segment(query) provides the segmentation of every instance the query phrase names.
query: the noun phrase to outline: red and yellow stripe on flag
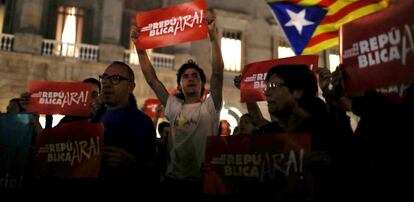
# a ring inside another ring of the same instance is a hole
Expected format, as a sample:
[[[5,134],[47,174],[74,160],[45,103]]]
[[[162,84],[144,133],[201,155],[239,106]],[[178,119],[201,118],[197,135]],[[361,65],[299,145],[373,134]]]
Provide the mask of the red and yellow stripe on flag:
[[[327,13],[314,32],[310,40],[303,51],[301,55],[315,54],[332,47],[338,45],[338,30],[341,25],[364,16],[386,8],[388,5],[390,0],[281,0],[267,0],[268,3],[281,2],[289,3],[304,6],[308,6],[319,7],[327,10]]]

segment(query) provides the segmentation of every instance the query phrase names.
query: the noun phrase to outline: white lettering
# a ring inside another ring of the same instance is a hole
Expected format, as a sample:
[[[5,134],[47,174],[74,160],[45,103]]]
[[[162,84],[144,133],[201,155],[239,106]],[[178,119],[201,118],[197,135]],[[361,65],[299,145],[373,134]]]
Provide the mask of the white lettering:
[[[202,10],[200,10],[200,12],[195,11],[193,15],[189,14],[191,15],[179,16],[178,19],[174,16],[173,18],[153,23],[148,25],[143,31],[149,31],[149,36],[151,37],[170,34],[176,35],[178,31],[185,31],[186,28],[191,28],[198,24],[200,28],[203,22],[204,14]]]
[[[369,39],[371,51],[379,49],[378,48],[377,38],[376,37],[372,37]]]
[[[411,50],[414,56],[414,45],[411,31],[408,25],[406,25],[404,26],[406,35],[403,37],[402,50],[401,52],[402,56],[402,61],[401,61],[404,66],[406,65],[408,51],[409,53]],[[407,38],[409,44],[407,48],[407,45]]]
[[[388,36],[386,34],[382,34],[378,36],[379,44],[379,46],[381,49],[385,47],[384,46],[388,43]]]
[[[400,55],[397,47],[395,46],[394,46],[390,48],[390,54],[389,61],[394,61],[392,60],[400,59]]]
[[[361,41],[359,42],[360,48],[360,53],[363,54],[369,52],[370,52],[369,47],[368,41],[364,40],[365,41]]]
[[[359,68],[364,68],[368,66],[368,63],[366,55],[360,55],[359,57],[358,55],[358,60]]]

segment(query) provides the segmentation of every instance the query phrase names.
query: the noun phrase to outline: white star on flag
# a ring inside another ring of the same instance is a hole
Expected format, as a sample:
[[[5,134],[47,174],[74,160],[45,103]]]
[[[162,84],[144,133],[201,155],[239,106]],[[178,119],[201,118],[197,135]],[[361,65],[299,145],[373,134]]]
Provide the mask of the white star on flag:
[[[303,27],[305,26],[314,24],[314,22],[306,20],[305,17],[306,13],[306,9],[301,10],[299,13],[296,13],[288,9],[286,10],[290,18],[291,18],[290,21],[285,24],[286,27],[295,26],[295,27],[299,33],[301,35]]]

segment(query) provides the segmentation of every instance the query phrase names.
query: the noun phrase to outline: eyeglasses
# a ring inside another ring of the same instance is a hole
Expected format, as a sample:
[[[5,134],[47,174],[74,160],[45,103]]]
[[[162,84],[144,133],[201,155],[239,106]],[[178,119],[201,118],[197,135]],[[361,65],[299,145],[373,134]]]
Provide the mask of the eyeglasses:
[[[101,84],[104,81],[108,81],[108,79],[111,83],[111,84],[115,85],[119,84],[122,80],[131,81],[131,80],[125,77],[118,75],[112,75],[110,76],[106,74],[102,74],[104,75],[100,75],[99,77]]]
[[[285,85],[284,83],[278,83],[270,82],[266,84],[265,90],[270,90],[282,87],[282,86],[286,86]]]

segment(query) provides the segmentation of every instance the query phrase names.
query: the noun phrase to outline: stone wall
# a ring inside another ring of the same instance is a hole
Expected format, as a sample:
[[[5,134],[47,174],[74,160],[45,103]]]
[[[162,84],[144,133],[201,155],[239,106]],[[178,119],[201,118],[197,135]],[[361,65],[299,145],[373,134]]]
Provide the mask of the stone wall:
[[[105,63],[82,61],[70,58],[58,57],[52,57],[38,56],[30,54],[11,52],[0,52],[0,111],[4,112],[10,99],[19,96],[22,92],[26,92],[29,81],[81,81],[89,77],[93,77],[98,79],[98,75],[102,74],[105,69],[110,63]],[[137,97],[138,106],[142,106],[144,102],[147,98],[155,98],[156,96],[147,84],[143,76],[139,66],[131,66],[135,73],[136,81],[136,87],[133,94]],[[176,89],[175,70],[157,70],[157,73],[160,79],[165,85],[167,89]]]
[[[27,27],[39,29],[39,16],[27,23],[26,20],[32,12],[22,13],[26,9],[18,9],[21,15],[19,21],[25,21],[20,24],[20,33],[15,33],[14,52],[0,52],[0,110],[5,111],[9,99],[17,96],[21,93],[27,91],[27,83],[31,80],[66,81],[80,81],[88,77],[98,77],[112,60],[122,60],[123,54],[123,48],[120,42],[120,19],[122,11],[147,10],[161,6],[165,6],[187,2],[182,0],[156,0],[137,3],[129,0],[108,0],[100,1],[90,0],[88,8],[95,6],[94,26],[99,37],[98,43],[100,50],[99,62],[88,62],[70,58],[58,57],[46,57],[40,55],[40,50],[42,38],[35,30],[23,29]],[[242,49],[242,66],[254,62],[276,58],[277,54],[275,41],[284,40],[282,32],[278,30],[271,13],[267,7],[265,1],[259,0],[207,0],[208,6],[215,14],[217,18],[217,26],[220,37],[223,31],[241,31]],[[179,44],[168,48],[168,53],[175,55],[175,70],[157,70],[158,76],[168,89],[176,89],[176,70],[190,58],[194,59],[204,70],[209,81],[211,69],[210,43],[208,39],[195,42]],[[240,73],[225,72],[224,81],[224,97],[225,107],[234,107],[239,109],[242,113],[246,112],[245,105],[239,102],[240,92],[233,85],[233,77]],[[134,92],[140,107],[146,99],[156,97],[145,81],[139,66],[133,66],[136,76],[136,88]],[[29,0],[18,0],[23,4],[32,5]],[[45,0],[35,0],[40,3]],[[110,34],[108,30],[115,30]],[[110,12],[115,8],[116,12]],[[37,10],[42,9],[36,6]],[[152,2],[147,4],[144,2]]]
[[[29,81],[80,81],[88,77],[93,77],[98,78],[98,76],[103,70],[105,66],[104,64],[92,62],[85,62],[77,60],[60,57],[46,57],[29,54],[12,52],[0,52],[0,75],[1,79],[0,84],[0,111],[5,111],[9,100],[14,97],[18,97],[22,92],[26,92]]]

